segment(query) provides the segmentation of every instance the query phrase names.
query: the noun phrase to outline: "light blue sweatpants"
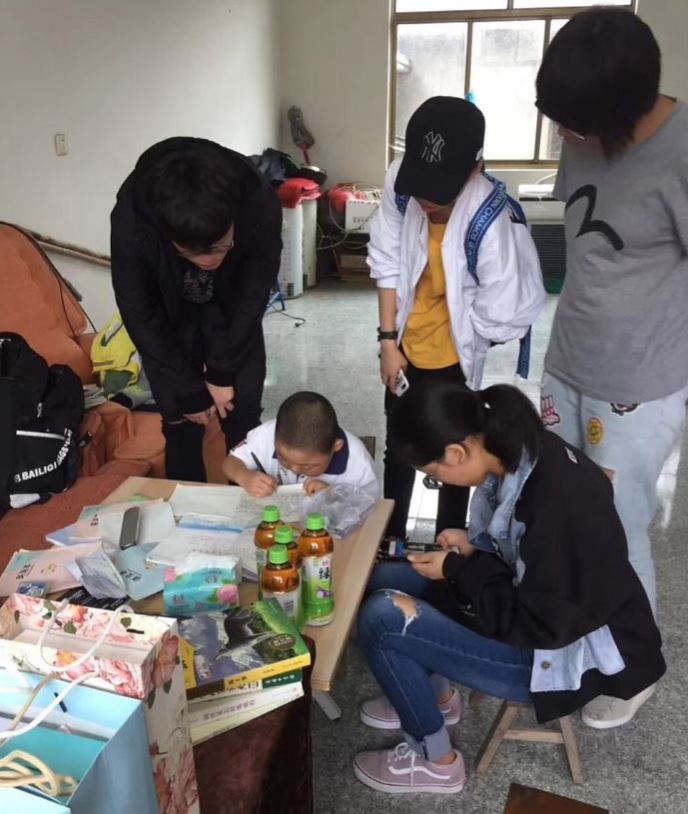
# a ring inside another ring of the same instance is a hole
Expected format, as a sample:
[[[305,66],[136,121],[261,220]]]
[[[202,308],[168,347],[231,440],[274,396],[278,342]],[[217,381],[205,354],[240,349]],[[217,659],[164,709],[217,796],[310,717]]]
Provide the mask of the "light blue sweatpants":
[[[654,611],[656,605],[656,584],[649,529],[657,507],[657,483],[665,462],[681,435],[685,421],[688,387],[662,399],[633,405],[603,402],[588,397],[550,374],[544,373],[541,395],[541,414],[545,425],[569,443],[584,451],[598,465],[612,472],[616,508],[623,524],[628,542],[629,558],[645,589]]]

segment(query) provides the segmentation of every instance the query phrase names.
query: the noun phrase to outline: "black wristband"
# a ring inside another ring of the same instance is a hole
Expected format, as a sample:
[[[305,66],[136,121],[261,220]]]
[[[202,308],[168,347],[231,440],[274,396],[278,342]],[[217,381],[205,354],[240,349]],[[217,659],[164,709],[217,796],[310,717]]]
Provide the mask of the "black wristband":
[[[388,340],[397,340],[398,336],[398,330],[384,331],[378,327],[377,332],[377,341]]]

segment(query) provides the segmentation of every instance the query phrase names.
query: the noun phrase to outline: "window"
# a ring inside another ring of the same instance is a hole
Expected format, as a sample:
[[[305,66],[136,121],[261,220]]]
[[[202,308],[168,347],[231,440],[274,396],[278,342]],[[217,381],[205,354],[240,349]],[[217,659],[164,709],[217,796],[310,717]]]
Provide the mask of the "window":
[[[391,30],[395,67],[392,77],[392,150],[403,151],[405,127],[411,114],[426,98],[436,95],[470,95],[486,116],[485,155],[489,162],[536,163],[557,161],[560,153],[560,140],[554,126],[535,109],[535,79],[545,48],[571,15],[595,4],[634,9],[633,0],[396,0]]]

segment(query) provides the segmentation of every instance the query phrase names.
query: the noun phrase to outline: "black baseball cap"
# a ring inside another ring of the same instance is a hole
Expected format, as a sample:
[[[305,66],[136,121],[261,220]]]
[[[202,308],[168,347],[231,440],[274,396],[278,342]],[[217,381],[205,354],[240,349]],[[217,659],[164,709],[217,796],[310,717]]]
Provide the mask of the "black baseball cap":
[[[436,96],[424,101],[412,115],[406,128],[405,151],[395,183],[395,193],[421,198],[439,205],[447,205],[457,197],[483,154],[485,119],[480,110],[472,103],[458,97]]]

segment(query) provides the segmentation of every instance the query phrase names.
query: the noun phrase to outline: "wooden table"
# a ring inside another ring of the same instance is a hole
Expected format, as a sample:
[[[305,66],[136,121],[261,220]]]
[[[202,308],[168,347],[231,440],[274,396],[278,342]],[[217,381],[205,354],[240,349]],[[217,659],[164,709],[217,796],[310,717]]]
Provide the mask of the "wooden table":
[[[315,699],[329,718],[334,721],[341,717],[341,711],[330,695],[332,684],[347,641],[382,538],[393,507],[393,501],[382,499],[375,506],[361,526],[349,537],[334,542],[333,571],[335,602],[335,619],[326,626],[306,626],[304,633],[316,642],[316,658],[311,677],[311,685]],[[135,495],[142,495],[154,499],[169,499],[178,483],[171,480],[131,477],[107,497],[105,503],[125,502]],[[162,595],[158,594],[136,605],[140,611],[163,614]],[[256,599],[256,583],[242,583],[239,596],[243,605]]]

